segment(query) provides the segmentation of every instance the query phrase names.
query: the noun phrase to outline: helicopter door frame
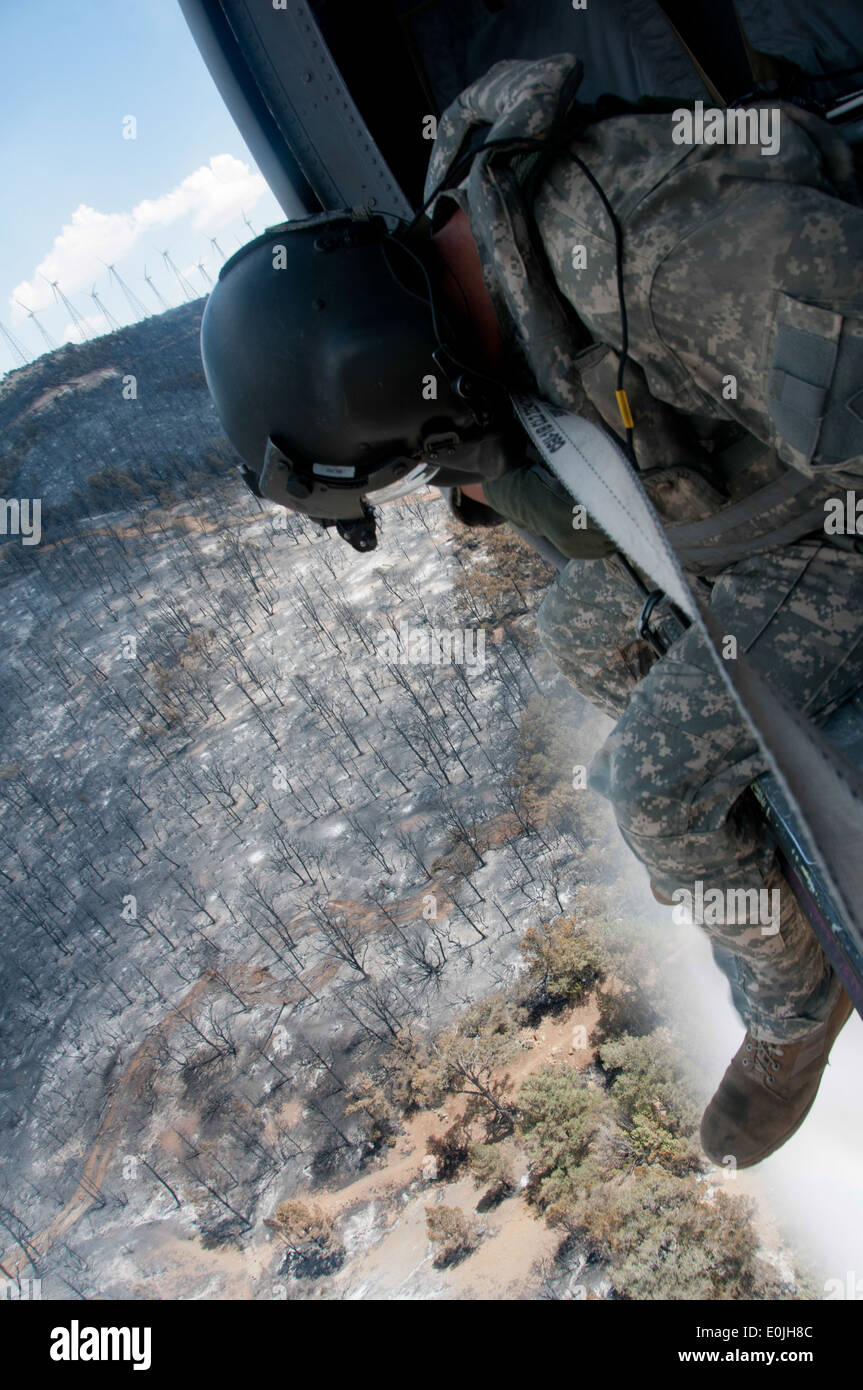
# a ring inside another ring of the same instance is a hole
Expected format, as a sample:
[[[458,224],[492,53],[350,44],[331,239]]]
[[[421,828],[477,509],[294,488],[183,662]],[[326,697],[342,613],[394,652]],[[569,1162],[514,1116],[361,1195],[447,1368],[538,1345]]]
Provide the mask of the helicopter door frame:
[[[341,75],[306,0],[285,0],[284,8],[277,8],[268,0],[178,0],[188,27],[219,91],[246,144],[287,217],[300,217],[326,209],[365,208],[409,218],[412,207],[388,166]]]

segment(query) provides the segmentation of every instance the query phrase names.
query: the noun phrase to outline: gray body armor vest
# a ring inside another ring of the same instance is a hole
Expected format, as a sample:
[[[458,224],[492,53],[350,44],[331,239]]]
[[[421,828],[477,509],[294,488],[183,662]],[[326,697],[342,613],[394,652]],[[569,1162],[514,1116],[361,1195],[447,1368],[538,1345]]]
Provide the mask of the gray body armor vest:
[[[436,223],[443,200],[452,199],[467,213],[499,322],[509,333],[513,361],[527,368],[543,398],[624,437],[615,395],[621,338],[612,231],[606,210],[574,158],[577,154],[600,183],[623,228],[625,297],[629,322],[629,354],[624,382],[635,422],[634,445],[643,483],[682,562],[692,571],[709,575],[752,553],[782,546],[823,527],[826,501],[863,482],[863,220],[849,146],[823,121],[782,104],[779,149],[772,158],[754,147],[674,144],[670,116],[629,114],[604,118],[586,129],[547,166],[528,207],[525,198],[525,158],[500,149],[479,150],[464,181],[447,188],[446,171],[477,125],[485,140],[549,138],[560,119],[560,91],[573,88],[574,57],[561,55],[532,62],[500,63],[458,99],[441,120],[427,179],[427,195],[442,183],[446,191],[432,206]]]

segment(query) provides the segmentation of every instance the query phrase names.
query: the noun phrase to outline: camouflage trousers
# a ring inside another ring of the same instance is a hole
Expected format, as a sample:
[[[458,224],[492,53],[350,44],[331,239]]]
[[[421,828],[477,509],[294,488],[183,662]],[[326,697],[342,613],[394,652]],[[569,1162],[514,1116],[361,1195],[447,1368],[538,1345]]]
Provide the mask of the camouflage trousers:
[[[605,560],[570,562],[543,601],[537,618],[543,642],[580,693],[619,720],[591,765],[590,785],[611,801],[623,837],[666,895],[685,888],[695,900],[718,887],[728,897],[737,890],[779,890],[778,922],[703,922],[718,959],[723,955],[737,1005],[748,1028],[758,1037],[778,1043],[807,1035],[828,1016],[840,984],[776,864],[766,831],[745,790],[765,769],[763,758],[698,633],[686,631],[660,660],[634,634],[643,597],[616,557]],[[784,696],[820,723],[863,683],[863,555],[825,541],[811,539],[740,562],[723,571],[713,586],[711,605],[726,631]]]

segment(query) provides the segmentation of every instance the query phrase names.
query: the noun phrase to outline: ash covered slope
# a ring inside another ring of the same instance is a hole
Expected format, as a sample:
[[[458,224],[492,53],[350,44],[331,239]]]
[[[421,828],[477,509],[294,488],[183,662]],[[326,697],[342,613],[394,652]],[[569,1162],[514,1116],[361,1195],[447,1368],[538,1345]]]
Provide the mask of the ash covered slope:
[[[522,707],[554,675],[531,653],[532,611],[548,577],[526,551],[511,581],[487,603],[478,587],[453,589],[465,569],[438,501],[386,508],[381,549],[363,558],[297,520],[261,510],[234,473],[198,368],[196,304],[81,348],[65,348],[8,377],[1,390],[6,495],[43,497],[43,543],[29,549],[7,536],[0,557],[6,648],[3,678],[3,787],[10,806],[0,846],[2,876],[2,1069],[5,1268],[42,1276],[44,1296],[163,1296],[144,1272],[178,1239],[244,1249],[280,1199],[307,1181],[338,1180],[370,1159],[358,1120],[345,1114],[347,1083],[407,1021],[434,1026],[512,976],[522,929],[566,904],[577,883],[579,844],[564,821],[540,838],[509,789]],[[446,667],[384,660],[382,622],[488,628],[484,665]],[[229,1291],[197,1266],[182,1277],[174,1270],[172,1297]],[[138,400],[123,400],[122,377],[135,375]],[[572,697],[562,708],[577,726],[582,708]]]
[[[8,375],[0,384],[0,493],[3,497],[41,498],[48,539],[55,539],[89,516],[146,500],[166,499],[185,482],[204,486],[207,476],[224,474],[227,461],[236,462],[206,390],[199,354],[199,332],[204,303],[201,299],[81,345],[69,344]]]

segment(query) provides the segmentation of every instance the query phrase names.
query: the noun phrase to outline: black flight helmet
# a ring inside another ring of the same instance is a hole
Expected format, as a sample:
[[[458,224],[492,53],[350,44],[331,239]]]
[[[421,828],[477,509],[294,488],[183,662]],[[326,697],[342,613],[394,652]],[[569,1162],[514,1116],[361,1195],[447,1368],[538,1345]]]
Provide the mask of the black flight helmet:
[[[383,218],[347,212],[321,214],[271,227],[225,262],[206,306],[201,329],[202,359],[208,386],[228,437],[245,462],[244,478],[257,494],[336,528],[359,550],[375,546],[374,504],[425,485],[454,486],[498,476],[520,461],[524,442],[501,386],[463,362],[421,247],[389,232]]]

